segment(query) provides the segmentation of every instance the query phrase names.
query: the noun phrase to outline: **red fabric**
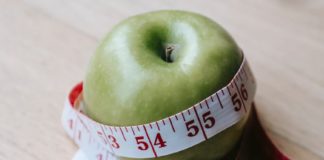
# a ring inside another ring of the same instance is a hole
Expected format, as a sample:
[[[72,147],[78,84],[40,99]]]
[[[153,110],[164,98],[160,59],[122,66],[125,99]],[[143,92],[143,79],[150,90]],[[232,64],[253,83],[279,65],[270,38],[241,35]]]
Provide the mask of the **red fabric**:
[[[83,89],[83,83],[81,82],[79,83],[74,87],[70,93],[68,99],[69,97],[69,100],[73,107],[75,102],[75,101],[78,97],[82,91]]]

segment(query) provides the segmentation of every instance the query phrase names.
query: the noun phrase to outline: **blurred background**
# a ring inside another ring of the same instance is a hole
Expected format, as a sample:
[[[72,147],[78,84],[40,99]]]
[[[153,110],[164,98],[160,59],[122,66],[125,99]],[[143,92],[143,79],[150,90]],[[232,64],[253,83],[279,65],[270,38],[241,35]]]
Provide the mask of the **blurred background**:
[[[256,76],[258,84],[256,100],[257,111],[267,132],[279,148],[293,159],[300,160],[319,160],[324,159],[324,62],[324,1],[318,0],[247,0],[243,1],[235,0],[220,1],[178,0],[161,0],[157,1],[145,0],[130,1],[122,0],[117,1],[95,0],[0,0],[0,159],[48,160],[71,159],[77,148],[66,136],[61,126],[60,118],[66,96],[71,87],[83,79],[86,67],[90,57],[94,52],[100,41],[113,26],[125,18],[136,14],[159,9],[179,9],[197,12],[207,16],[216,21],[227,29],[244,51]]]

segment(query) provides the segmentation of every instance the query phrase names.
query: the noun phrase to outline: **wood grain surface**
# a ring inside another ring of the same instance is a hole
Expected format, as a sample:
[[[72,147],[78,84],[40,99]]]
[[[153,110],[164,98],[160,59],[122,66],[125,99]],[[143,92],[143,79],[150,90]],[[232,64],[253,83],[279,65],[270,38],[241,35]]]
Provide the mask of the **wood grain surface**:
[[[227,29],[245,52],[256,76],[258,84],[256,100],[257,110],[268,133],[278,146],[293,159],[300,160],[317,160],[324,159],[324,14],[324,2],[320,0],[247,0],[243,1],[235,0],[220,1],[166,0],[153,1],[149,0],[125,1],[89,0],[0,0],[0,153],[0,160],[67,160],[71,159],[77,148],[68,138],[63,131],[60,120],[64,100],[70,88],[75,84],[83,79],[87,63],[104,35],[117,23],[127,17],[148,11],[162,9],[179,9],[193,11],[203,14],[215,20]]]

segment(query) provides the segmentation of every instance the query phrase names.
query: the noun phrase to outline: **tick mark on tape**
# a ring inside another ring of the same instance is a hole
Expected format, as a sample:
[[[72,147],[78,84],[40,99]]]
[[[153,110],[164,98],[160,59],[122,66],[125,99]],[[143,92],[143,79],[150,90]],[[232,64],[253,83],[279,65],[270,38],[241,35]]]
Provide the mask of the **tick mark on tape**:
[[[78,134],[78,139],[80,142],[81,138],[81,131],[79,131]]]
[[[152,130],[152,126],[150,122],[149,125]]]
[[[241,72],[245,74],[244,75],[246,78],[247,81],[249,78],[249,77],[244,68],[245,67],[242,67],[242,71],[244,72]]]
[[[206,105],[209,110],[209,105],[207,100],[205,100]]]
[[[97,134],[101,137],[103,137],[101,138],[105,141],[103,141],[105,145],[106,144],[108,143],[106,138],[104,136],[102,132],[101,131],[97,131]]]
[[[178,119],[177,115],[176,114],[175,117],[177,121]]]
[[[124,127],[126,132],[128,132],[128,131],[127,127]]]
[[[160,128],[158,122],[158,121],[155,122],[158,129],[160,132]]]
[[[184,114],[185,113],[181,112],[182,117],[184,121],[186,121],[185,118]]]
[[[123,131],[122,132],[122,128],[120,126],[119,128],[124,140],[127,141]]]
[[[210,98],[213,103],[214,101],[213,96],[211,94]]]
[[[227,87],[226,87],[228,91],[230,96],[232,95],[230,89]]]
[[[201,122],[199,117],[195,106],[193,107],[194,109],[194,111],[198,120],[200,127],[203,133],[203,135],[206,141],[207,139],[207,137],[204,129]]]
[[[71,118],[68,122],[70,130],[71,129],[72,131],[73,127],[73,120]]]
[[[146,128],[144,124],[143,127],[147,138],[151,147],[152,151],[154,155],[154,157],[157,157],[157,154],[153,145],[149,136]]]
[[[78,118],[80,122],[89,133],[90,131],[81,118],[77,115],[77,119]]]
[[[134,136],[135,134],[133,127],[131,125],[131,129]]]
[[[111,133],[113,133],[113,131],[111,127],[107,127],[109,128]]]
[[[79,121],[75,120],[74,123],[73,135],[73,139],[77,138],[76,137],[76,131],[78,123],[77,122]]]
[[[190,111],[190,109],[187,110],[189,116],[191,114]]]
[[[216,95],[219,103],[221,107],[222,110],[224,108],[222,103],[220,99],[218,94],[217,93],[216,91]]]
[[[171,118],[169,116],[168,120],[169,119],[173,132],[175,132],[175,129],[172,122]]]
[[[165,123],[164,119],[162,119],[163,125],[165,125]]]
[[[200,108],[202,109],[203,108],[200,102],[199,104]]]

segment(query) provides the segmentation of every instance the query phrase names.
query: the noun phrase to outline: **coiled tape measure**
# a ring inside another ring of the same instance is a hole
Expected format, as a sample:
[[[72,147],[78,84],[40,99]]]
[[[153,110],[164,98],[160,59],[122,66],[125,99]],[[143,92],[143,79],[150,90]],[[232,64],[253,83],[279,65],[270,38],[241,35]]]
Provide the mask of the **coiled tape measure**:
[[[151,158],[163,156],[178,152],[184,150],[207,140],[222,131],[232,126],[242,119],[248,112],[253,102],[256,90],[256,85],[254,77],[245,58],[244,56],[241,66],[231,81],[224,87],[202,101],[179,113],[155,122],[134,126],[111,126],[98,123],[83,114],[79,106],[75,104],[76,99],[82,92],[82,82],[73,88],[65,104],[62,120],[64,128],[67,133],[80,148],[85,155],[90,159],[102,160],[111,159],[118,159],[117,156],[135,158]]]

